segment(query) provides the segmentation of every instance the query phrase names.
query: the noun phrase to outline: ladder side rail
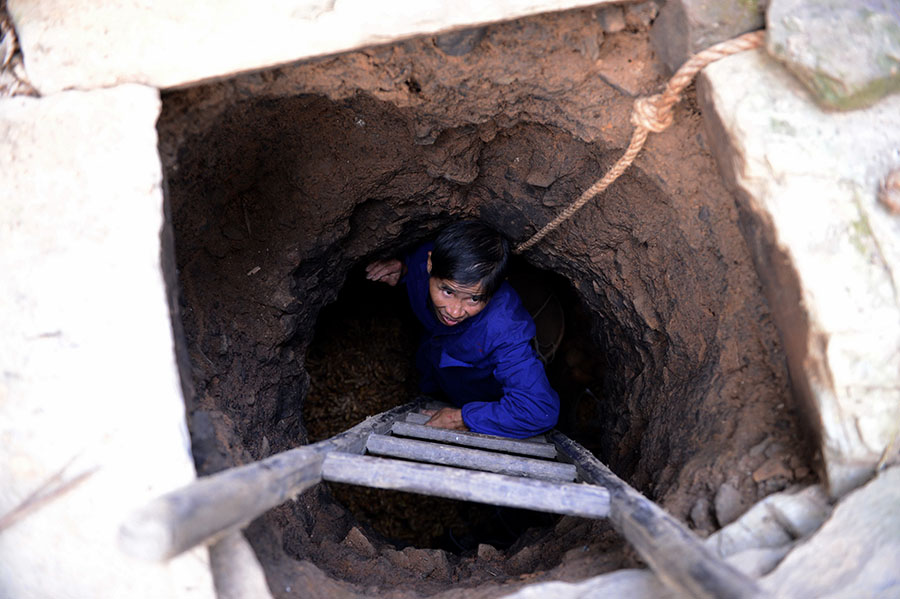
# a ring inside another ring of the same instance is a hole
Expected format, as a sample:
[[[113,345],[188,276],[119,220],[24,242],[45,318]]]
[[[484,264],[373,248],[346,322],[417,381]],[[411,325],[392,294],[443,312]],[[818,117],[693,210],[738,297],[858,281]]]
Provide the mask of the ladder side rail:
[[[553,482],[419,463],[341,453],[330,453],[325,458],[322,470],[323,480],[382,489],[396,490],[452,499],[597,519],[607,517],[609,510],[609,494],[607,490],[593,485]]]
[[[762,597],[762,592],[755,580],[747,576],[722,560],[703,545],[702,541],[684,525],[617,476],[583,447],[558,431],[554,431],[548,436],[560,451],[561,457],[575,464],[581,479],[608,489],[610,496],[610,521],[617,531],[629,541],[662,581],[670,588],[683,595],[705,599],[745,599]]]
[[[202,543],[210,543],[228,533],[239,530],[270,509],[296,496],[320,482],[324,455],[335,450],[361,454],[370,434],[388,432],[394,421],[417,407],[414,402],[368,418],[354,427],[327,440],[289,450],[254,463],[228,469],[202,478],[153,500],[130,514],[119,529],[119,545],[128,555],[149,560],[166,560]]]
[[[562,482],[573,482],[576,476],[576,469],[574,465],[538,459],[516,456],[469,448],[459,447],[437,443],[373,434],[368,438],[367,449],[369,453],[457,467],[493,472],[513,476],[522,476]]]

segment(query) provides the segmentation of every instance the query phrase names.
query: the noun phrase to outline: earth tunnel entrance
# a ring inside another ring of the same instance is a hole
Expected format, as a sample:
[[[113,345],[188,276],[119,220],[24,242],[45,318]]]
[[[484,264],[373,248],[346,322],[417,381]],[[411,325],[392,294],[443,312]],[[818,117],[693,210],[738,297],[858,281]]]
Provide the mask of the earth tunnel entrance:
[[[405,290],[366,281],[360,267],[352,268],[337,300],[324,308],[317,319],[315,334],[305,359],[310,378],[310,389],[305,401],[303,416],[310,442],[327,439],[370,416],[411,400],[418,395],[417,374],[413,359],[420,329],[408,306]],[[590,317],[565,279],[535,268],[520,259],[512,259],[508,278],[538,323],[540,351],[553,387],[561,394],[562,414],[558,428],[602,456],[600,442],[609,437],[595,433],[598,422],[615,423],[614,411],[603,399],[603,366],[601,350],[592,341]],[[332,484],[331,493],[362,522],[395,543],[442,549],[461,554],[477,550],[479,544],[487,544],[506,551],[528,528],[552,526],[559,518],[521,510],[501,510],[495,507]]]
[[[349,353],[376,339],[411,356],[409,333],[398,314],[389,323],[363,318],[369,308],[351,302],[361,265],[417,244],[451,219],[477,216],[515,241],[523,241],[601,175],[627,144],[632,96],[654,90],[661,81],[643,23],[611,33],[595,10],[581,10],[485,27],[465,54],[448,54],[432,36],[165,93],[159,127],[169,218],[174,231],[181,300],[175,315],[183,325],[192,386],[188,408],[195,461],[203,474],[284,451],[345,425],[324,410],[316,413],[335,363],[352,362],[359,385],[351,393],[364,394],[378,366],[368,359],[334,358],[328,344]],[[689,96],[670,130],[651,141],[635,164],[596,201],[522,257],[520,269],[550,273],[582,346],[562,349],[549,369],[569,403],[572,433],[626,480],[702,533],[713,531],[760,497],[811,477],[808,450],[797,422],[780,344],[737,224],[735,205],[718,178],[704,141],[700,117]],[[577,579],[628,563],[620,541],[604,524],[566,518],[523,532],[505,550],[489,544],[447,552],[439,540],[418,538],[402,551],[390,529],[372,530],[335,498],[338,494],[321,486],[255,521],[246,532],[270,577],[316,598],[339,595],[346,581],[378,593],[440,593],[461,580],[470,585],[513,584],[526,574]],[[408,393],[413,382],[399,357],[382,374],[397,394]]]

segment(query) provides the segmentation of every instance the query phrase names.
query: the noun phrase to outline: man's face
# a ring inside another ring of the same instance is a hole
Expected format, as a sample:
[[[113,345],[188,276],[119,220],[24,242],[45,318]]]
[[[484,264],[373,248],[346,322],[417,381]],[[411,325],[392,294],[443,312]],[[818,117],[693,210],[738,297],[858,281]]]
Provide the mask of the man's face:
[[[432,276],[429,279],[429,293],[437,320],[446,326],[454,326],[480,313],[487,306],[487,298],[483,295],[481,284],[465,286],[448,279],[443,279]],[[427,263],[429,274],[431,270],[430,253]]]

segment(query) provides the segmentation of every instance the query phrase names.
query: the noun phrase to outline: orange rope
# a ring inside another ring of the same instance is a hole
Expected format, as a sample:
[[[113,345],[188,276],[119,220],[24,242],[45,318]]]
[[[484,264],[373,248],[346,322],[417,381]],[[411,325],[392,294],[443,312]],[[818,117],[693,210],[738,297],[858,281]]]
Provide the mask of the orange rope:
[[[615,181],[631,164],[641,150],[650,132],[660,133],[673,123],[673,107],[681,98],[681,94],[699,71],[709,64],[727,56],[759,47],[764,43],[764,30],[758,30],[715,45],[696,54],[683,64],[670,79],[661,94],[639,98],[635,101],[630,120],[635,127],[628,149],[604,176],[581,194],[579,198],[530,238],[515,248],[516,253],[527,251]]]

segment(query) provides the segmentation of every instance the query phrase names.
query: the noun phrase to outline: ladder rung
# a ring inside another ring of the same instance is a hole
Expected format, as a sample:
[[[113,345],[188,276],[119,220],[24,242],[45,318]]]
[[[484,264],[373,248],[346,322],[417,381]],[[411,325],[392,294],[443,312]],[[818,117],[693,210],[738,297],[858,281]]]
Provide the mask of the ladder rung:
[[[394,423],[391,430],[394,435],[437,441],[471,447],[551,459],[555,459],[557,455],[556,447],[551,444],[499,437],[469,432],[451,430],[398,421]]]
[[[324,480],[365,486],[375,488],[396,490],[467,501],[591,518],[603,518],[609,515],[609,492],[604,488],[586,484],[552,482],[425,464],[419,464],[384,458],[334,452],[326,455],[323,464],[322,475]]]
[[[486,471],[515,476],[523,476],[563,482],[576,480],[576,466],[569,464],[503,454],[477,449],[458,447],[443,444],[372,434],[367,441],[367,449],[369,453],[445,465]]]
[[[416,424],[425,424],[430,418],[430,416],[419,412],[409,412],[405,418],[405,422]],[[549,441],[546,437],[546,435],[537,435],[535,436],[523,439],[517,439],[517,441],[524,442],[549,444]],[[490,437],[493,435],[486,435]]]
[[[429,415],[418,412],[411,412],[406,415],[405,421],[409,423],[415,424],[419,424],[424,425],[431,418]]]

